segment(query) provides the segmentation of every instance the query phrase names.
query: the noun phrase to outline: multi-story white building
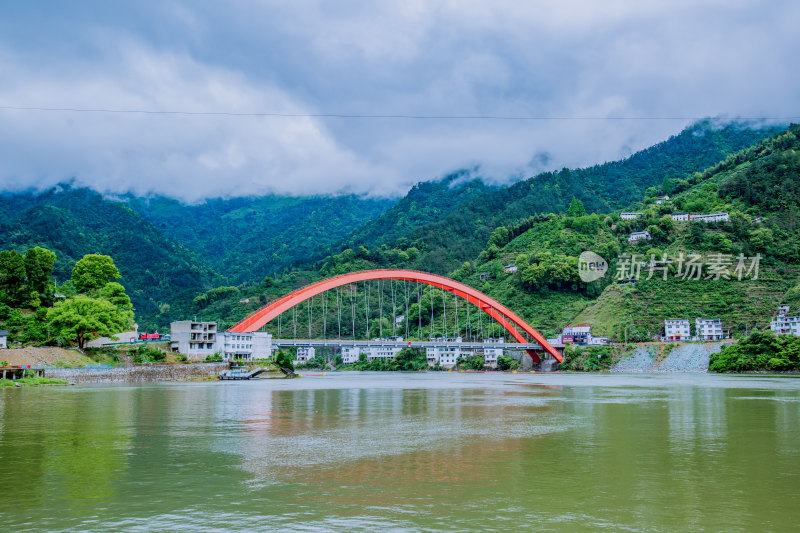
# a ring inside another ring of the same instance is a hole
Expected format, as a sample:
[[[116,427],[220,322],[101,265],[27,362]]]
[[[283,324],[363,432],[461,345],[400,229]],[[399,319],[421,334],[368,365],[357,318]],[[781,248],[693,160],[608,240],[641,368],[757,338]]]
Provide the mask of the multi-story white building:
[[[208,356],[217,354],[226,359],[268,359],[272,354],[272,334],[265,332],[237,333],[227,332],[218,333],[217,322],[177,321],[171,323],[170,332],[171,350],[185,355],[191,359],[202,359]]]
[[[373,346],[370,346],[367,353],[368,360],[372,360],[380,358],[391,359],[403,348],[399,346],[388,346],[377,345]],[[404,337],[389,337],[387,338],[374,338],[373,341],[378,342],[402,342]]]
[[[716,222],[729,221],[729,213],[725,212],[719,212],[721,213],[703,214],[699,214],[693,215],[689,218],[694,221],[705,222]]]
[[[696,318],[695,323],[695,335],[700,340],[722,340],[724,336],[721,323],[721,319],[708,319]]]
[[[683,341],[690,340],[691,336],[690,329],[690,321],[687,319],[665,319],[665,340],[670,341]]]
[[[642,231],[640,232],[634,232],[629,235],[628,242],[635,242],[642,239],[651,240],[652,238],[648,231]]]
[[[217,322],[187,321],[177,321],[171,323],[170,332],[171,350],[185,355],[191,359],[201,359],[214,354],[219,351],[221,352],[221,348],[218,342]]]
[[[492,348],[488,346],[483,348],[484,358],[484,365],[492,368],[496,367],[499,356],[503,355],[504,351],[502,348]],[[483,339],[484,344],[488,345],[500,343],[504,343],[505,339],[502,337],[493,337],[489,338]]]
[[[788,334],[798,336],[800,336],[800,316],[787,316],[790,309],[788,305],[780,305],[778,309],[778,315],[770,324],[770,329],[779,334]]]
[[[235,333],[230,332],[223,332],[219,337],[221,341],[223,357],[226,359],[243,359],[247,360],[258,359],[266,359],[271,356],[272,348],[272,334],[265,332]]]
[[[315,347],[298,347],[297,349],[296,358],[294,362],[295,364],[302,363],[306,363],[311,360],[315,358]]]
[[[689,219],[689,214],[687,213],[675,213],[670,215],[671,218],[675,221],[688,221]]]
[[[455,366],[459,357],[467,353],[472,353],[461,349],[458,344],[462,342],[462,337],[436,337],[429,340],[435,343],[442,343],[442,346],[430,347],[426,348],[426,355],[429,366],[435,366],[437,361],[441,367],[449,369]]]
[[[642,212],[624,212],[619,214],[622,220],[629,220],[634,219],[643,214]]]
[[[363,351],[361,347],[357,346],[342,346],[341,353],[343,364],[351,364],[357,362],[359,359],[360,355]]]

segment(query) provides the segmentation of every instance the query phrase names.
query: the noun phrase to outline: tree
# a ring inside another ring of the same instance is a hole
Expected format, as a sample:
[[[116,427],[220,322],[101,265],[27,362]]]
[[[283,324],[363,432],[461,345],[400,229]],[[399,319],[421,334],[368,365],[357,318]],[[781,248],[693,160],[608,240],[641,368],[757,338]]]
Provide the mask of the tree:
[[[125,330],[132,325],[133,317],[132,311],[123,310],[103,298],[94,298],[84,295],[78,295],[73,298],[56,303],[47,313],[47,319],[53,336],[58,337],[77,344],[81,350],[88,341],[103,336],[109,336]]]
[[[114,282],[109,282],[100,290],[100,297],[108,301],[123,311],[129,311],[133,310],[132,304],[130,299],[126,293],[124,288],[121,284]]]
[[[569,207],[567,211],[567,216],[572,217],[576,217],[585,215],[586,211],[584,205],[580,199],[573,197],[570,203]]]
[[[294,368],[290,355],[280,349],[275,356],[275,363],[280,369],[285,370],[289,372],[294,372]]]
[[[110,282],[120,279],[121,276],[111,257],[105,255],[93,254],[87,254],[80,260],[76,264],[72,272],[72,280],[76,288],[79,292],[86,293],[100,289]]]
[[[4,250],[0,252],[0,303],[4,303],[12,307],[19,307],[27,300],[26,287],[26,279],[25,262],[23,256],[14,250]]]
[[[50,250],[39,247],[35,247],[27,250],[24,258],[25,268],[29,291],[35,291],[41,297],[47,297],[52,294],[53,290],[50,280],[53,271],[53,267],[56,260],[56,254]]]

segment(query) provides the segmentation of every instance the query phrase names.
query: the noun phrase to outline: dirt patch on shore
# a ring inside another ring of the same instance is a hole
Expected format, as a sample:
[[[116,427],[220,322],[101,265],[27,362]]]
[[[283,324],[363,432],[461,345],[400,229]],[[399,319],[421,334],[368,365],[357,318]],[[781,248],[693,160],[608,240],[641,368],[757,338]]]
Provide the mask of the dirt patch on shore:
[[[91,363],[93,362],[77,351],[54,347],[22,347],[24,348],[6,349],[0,350],[0,361],[7,361],[11,365],[51,366],[59,362],[70,363]]]

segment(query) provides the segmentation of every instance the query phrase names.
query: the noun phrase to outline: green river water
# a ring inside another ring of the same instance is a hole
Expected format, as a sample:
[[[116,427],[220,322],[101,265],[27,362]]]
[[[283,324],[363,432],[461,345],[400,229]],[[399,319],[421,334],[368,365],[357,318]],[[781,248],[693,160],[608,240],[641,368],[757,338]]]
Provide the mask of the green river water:
[[[3,530],[142,531],[293,530],[667,531],[797,531],[800,527],[800,379],[785,377],[719,376],[700,374],[635,375],[400,373],[335,373],[292,380],[75,386],[0,390],[0,526]]]

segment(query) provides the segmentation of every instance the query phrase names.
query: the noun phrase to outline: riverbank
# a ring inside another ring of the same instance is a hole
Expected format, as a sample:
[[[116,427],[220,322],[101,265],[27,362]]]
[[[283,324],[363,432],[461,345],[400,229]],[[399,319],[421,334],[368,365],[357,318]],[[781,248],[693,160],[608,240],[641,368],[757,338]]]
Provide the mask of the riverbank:
[[[14,380],[10,379],[0,379],[0,388],[9,387],[45,386],[48,385],[66,385],[70,383],[67,380],[59,379],[36,377],[28,377]]]
[[[124,367],[84,368],[46,368],[45,377],[65,380],[72,384],[95,383],[132,383],[170,381],[187,381],[191,379],[214,377],[231,366],[227,363],[217,362],[213,363],[196,363],[161,365],[148,365]]]

